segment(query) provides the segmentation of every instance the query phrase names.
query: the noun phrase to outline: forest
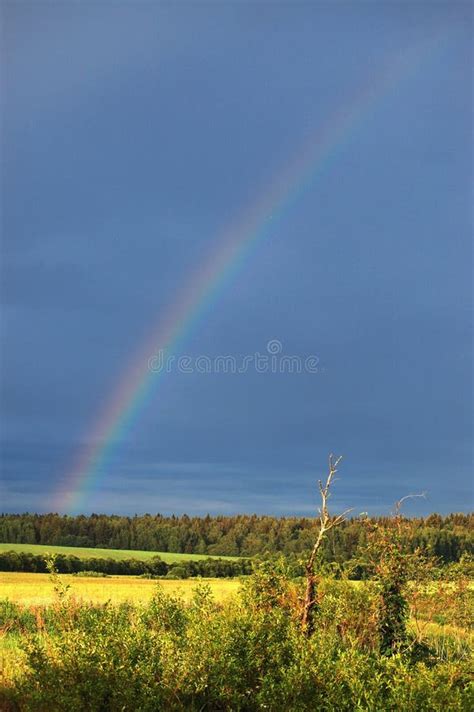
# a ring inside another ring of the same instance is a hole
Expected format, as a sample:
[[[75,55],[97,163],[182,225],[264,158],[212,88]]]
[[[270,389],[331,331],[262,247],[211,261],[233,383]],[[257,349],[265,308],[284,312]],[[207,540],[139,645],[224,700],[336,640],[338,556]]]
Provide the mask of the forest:
[[[314,519],[310,518],[248,515],[203,517],[146,515],[130,517],[100,514],[70,516],[55,514],[26,514],[0,514],[0,542],[143,550],[224,556],[252,557],[258,555],[277,553],[297,555],[311,549],[314,537]],[[435,557],[445,563],[460,561],[462,554],[474,554],[474,514],[453,513],[443,517],[436,513],[424,518],[418,517],[405,520],[406,547],[411,551],[421,549],[426,555]],[[323,542],[322,561],[342,563],[353,559],[366,542],[367,526],[362,519],[351,518],[342,522]],[[390,526],[392,517],[378,517],[370,520],[381,526]]]

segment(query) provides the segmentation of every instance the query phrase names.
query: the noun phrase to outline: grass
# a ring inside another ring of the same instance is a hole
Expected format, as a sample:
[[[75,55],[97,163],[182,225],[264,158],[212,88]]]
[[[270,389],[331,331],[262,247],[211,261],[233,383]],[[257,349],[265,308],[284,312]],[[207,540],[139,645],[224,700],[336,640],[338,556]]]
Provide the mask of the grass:
[[[440,624],[433,622],[423,622],[416,624],[414,620],[410,620],[409,625],[409,629],[427,643],[440,659],[448,660],[454,657],[457,659],[470,659],[474,648],[474,633],[469,629],[447,624]]]
[[[195,560],[201,560],[209,558],[218,558],[231,560],[235,560],[239,557],[223,556],[213,556],[197,554],[134,550],[124,550],[101,548],[71,547],[67,546],[45,545],[22,543],[18,544],[0,543],[0,551],[6,551],[25,552],[37,555],[48,554],[56,554],[71,555],[81,558],[111,558],[117,560],[133,559],[146,560],[158,556],[167,563]]]
[[[127,602],[138,604],[149,602],[158,583],[167,594],[178,594],[186,601],[190,600],[193,590],[201,581],[209,585],[216,600],[221,602],[232,596],[240,585],[238,579],[220,579],[152,580],[123,575],[104,578],[86,577],[78,577],[68,574],[60,574],[61,581],[70,585],[70,593],[80,602],[104,603],[109,600],[116,604]],[[0,573],[0,599],[7,599],[15,603],[30,607],[34,610],[36,606],[50,605],[54,599],[54,589],[48,574],[34,573],[10,573]],[[20,675],[24,667],[24,654],[20,645],[21,639],[19,635],[11,635],[0,631],[0,680],[13,680],[15,676]]]
[[[71,586],[70,592],[78,599],[98,603],[103,603],[108,600],[117,603],[128,601],[136,603],[148,602],[151,598],[156,587],[157,581],[129,576],[111,576],[106,578],[78,577],[68,574],[61,574],[61,581]],[[54,598],[53,586],[48,574],[32,573],[0,573],[0,599],[6,598],[13,602],[29,606],[44,605],[50,604]],[[201,580],[209,584],[216,599],[223,600],[234,593],[240,585],[238,579],[195,579],[173,580],[160,579],[159,583],[167,593],[180,593],[186,601],[191,597],[192,591]]]

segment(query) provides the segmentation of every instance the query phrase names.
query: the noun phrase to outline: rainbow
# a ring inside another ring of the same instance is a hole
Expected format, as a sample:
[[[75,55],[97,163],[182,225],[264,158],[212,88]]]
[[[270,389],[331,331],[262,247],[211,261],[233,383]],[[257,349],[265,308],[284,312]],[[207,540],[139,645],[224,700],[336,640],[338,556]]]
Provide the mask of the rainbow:
[[[251,251],[271,232],[272,228],[326,168],[341,152],[362,122],[388,92],[398,85],[401,79],[412,74],[424,60],[443,45],[438,36],[394,57],[346,103],[344,107],[328,119],[311,137],[288,163],[284,170],[275,177],[261,196],[233,223],[216,240],[216,247],[190,280],[186,282],[178,298],[160,318],[149,339],[139,349],[92,428],[87,443],[80,451],[70,472],[65,476],[53,494],[54,507],[56,511],[72,513],[80,511],[93,488],[107,475],[107,463],[113,451],[134,425],[147,402],[152,398],[165,374],[164,370],[158,373],[149,368],[149,358],[161,348],[169,355],[176,352],[213,302],[239,269]]]

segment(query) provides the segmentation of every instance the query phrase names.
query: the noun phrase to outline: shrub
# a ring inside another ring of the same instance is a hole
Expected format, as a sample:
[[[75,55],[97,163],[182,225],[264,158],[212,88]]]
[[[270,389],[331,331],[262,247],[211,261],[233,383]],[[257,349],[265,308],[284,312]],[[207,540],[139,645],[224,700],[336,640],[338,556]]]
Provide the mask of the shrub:
[[[378,595],[375,585],[357,587],[345,581],[323,581],[319,587],[320,596],[315,633],[307,638],[296,615],[295,586],[266,562],[244,584],[240,594],[220,605],[213,598],[208,586],[199,584],[189,605],[176,595],[166,595],[158,584],[151,602],[145,605],[80,605],[60,591],[41,628],[25,624],[24,648],[28,665],[7,691],[7,698],[23,712],[116,712],[138,712],[218,710],[297,712],[318,710],[341,712],[357,710],[422,712],[463,711],[473,708],[467,663],[441,660],[432,656],[428,664],[398,651],[389,657],[379,654]],[[16,607],[2,609],[4,618],[21,620],[21,611]]]

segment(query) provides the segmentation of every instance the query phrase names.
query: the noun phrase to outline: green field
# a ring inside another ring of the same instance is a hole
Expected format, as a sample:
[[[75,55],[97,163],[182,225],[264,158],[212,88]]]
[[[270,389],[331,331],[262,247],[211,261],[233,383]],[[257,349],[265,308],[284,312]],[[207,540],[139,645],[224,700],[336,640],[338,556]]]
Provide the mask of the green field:
[[[146,560],[158,556],[167,563],[194,560],[201,560],[209,558],[215,558],[235,560],[239,557],[221,556],[214,556],[195,554],[134,550],[126,550],[61,546],[51,545],[21,544],[0,543],[0,552],[5,551],[28,552],[36,555],[47,554],[56,554],[71,555],[81,558],[111,558],[117,560],[133,559]]]

